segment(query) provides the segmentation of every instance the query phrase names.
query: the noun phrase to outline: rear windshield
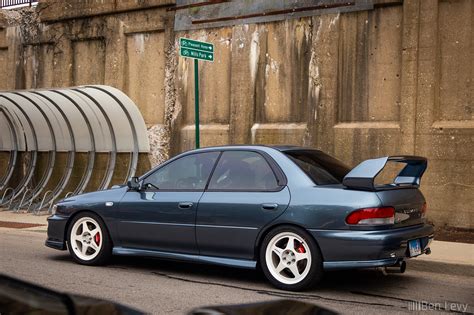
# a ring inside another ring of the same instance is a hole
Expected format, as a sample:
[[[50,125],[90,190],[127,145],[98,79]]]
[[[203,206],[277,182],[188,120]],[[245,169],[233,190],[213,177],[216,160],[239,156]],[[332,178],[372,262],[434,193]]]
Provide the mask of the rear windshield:
[[[284,151],[283,153],[285,154],[301,168],[312,180],[316,185],[322,185],[341,184],[344,177],[351,169],[338,160],[320,151],[312,150],[295,150],[293,151]]]

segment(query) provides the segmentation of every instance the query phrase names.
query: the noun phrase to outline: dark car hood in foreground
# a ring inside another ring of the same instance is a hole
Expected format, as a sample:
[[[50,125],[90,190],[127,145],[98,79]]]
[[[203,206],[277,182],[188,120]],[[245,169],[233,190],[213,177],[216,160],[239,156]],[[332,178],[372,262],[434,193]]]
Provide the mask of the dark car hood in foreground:
[[[300,301],[292,300],[279,300],[275,301],[271,301],[248,304],[226,305],[221,305],[205,307],[193,310],[188,314],[193,315],[212,315],[219,314],[246,315],[269,314],[293,314],[316,315],[333,315],[337,313],[327,309],[320,307],[316,305]]]
[[[62,293],[58,292],[20,280],[6,276],[0,274],[0,314],[92,314],[118,314],[128,315],[145,314],[142,312],[113,302],[77,295]]]

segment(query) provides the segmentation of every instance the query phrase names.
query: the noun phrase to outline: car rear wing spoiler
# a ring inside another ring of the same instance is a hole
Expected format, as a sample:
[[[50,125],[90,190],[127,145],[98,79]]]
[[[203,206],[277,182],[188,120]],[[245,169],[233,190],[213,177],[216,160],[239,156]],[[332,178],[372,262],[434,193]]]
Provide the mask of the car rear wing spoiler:
[[[427,167],[427,158],[416,156],[389,156],[380,158],[365,160],[350,171],[344,178],[342,184],[349,188],[372,191],[382,189],[386,189],[390,187],[395,188],[402,186],[419,187],[421,178]],[[405,163],[407,165],[399,172],[392,185],[383,187],[377,187],[374,183],[375,178],[383,169],[386,166],[387,162]]]

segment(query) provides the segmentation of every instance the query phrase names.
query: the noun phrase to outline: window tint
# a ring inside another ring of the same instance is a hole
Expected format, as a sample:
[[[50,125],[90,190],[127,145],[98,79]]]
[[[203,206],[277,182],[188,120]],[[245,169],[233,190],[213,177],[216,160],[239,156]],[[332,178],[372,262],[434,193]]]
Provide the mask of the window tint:
[[[162,167],[147,177],[143,182],[146,188],[153,189],[161,189],[184,190],[203,190],[206,184],[219,153],[220,152],[208,152],[189,155],[178,159]]]
[[[276,189],[278,185],[276,178],[271,168],[263,156],[255,152],[247,151],[228,151],[223,153],[214,172],[209,185],[209,189],[230,190],[244,190],[248,191],[259,190],[259,191]]]
[[[350,170],[348,167],[338,160],[322,152],[314,150],[296,150],[294,151],[284,151],[283,153],[287,155],[291,159],[312,179],[315,184],[319,185],[340,184],[345,176]]]

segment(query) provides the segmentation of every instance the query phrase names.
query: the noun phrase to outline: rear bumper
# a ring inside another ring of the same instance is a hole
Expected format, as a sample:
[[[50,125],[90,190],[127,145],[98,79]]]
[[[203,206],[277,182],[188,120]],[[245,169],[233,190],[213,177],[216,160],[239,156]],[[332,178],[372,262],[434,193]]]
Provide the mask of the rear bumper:
[[[325,270],[334,270],[349,269],[372,268],[379,267],[392,266],[396,264],[400,259],[394,258],[388,259],[371,260],[363,261],[335,261],[323,262],[323,266]]]
[[[48,217],[48,227],[47,231],[48,236],[45,245],[48,247],[60,250],[66,250],[66,239],[65,241],[66,230],[65,232],[68,217],[64,217],[56,215]]]
[[[409,240],[416,239],[420,239],[423,254],[427,249],[434,234],[433,226],[426,224],[409,227],[396,229],[372,231],[352,230],[309,230],[319,244],[324,260],[324,269],[344,269],[378,267],[394,265],[398,261],[409,258],[407,245]]]

